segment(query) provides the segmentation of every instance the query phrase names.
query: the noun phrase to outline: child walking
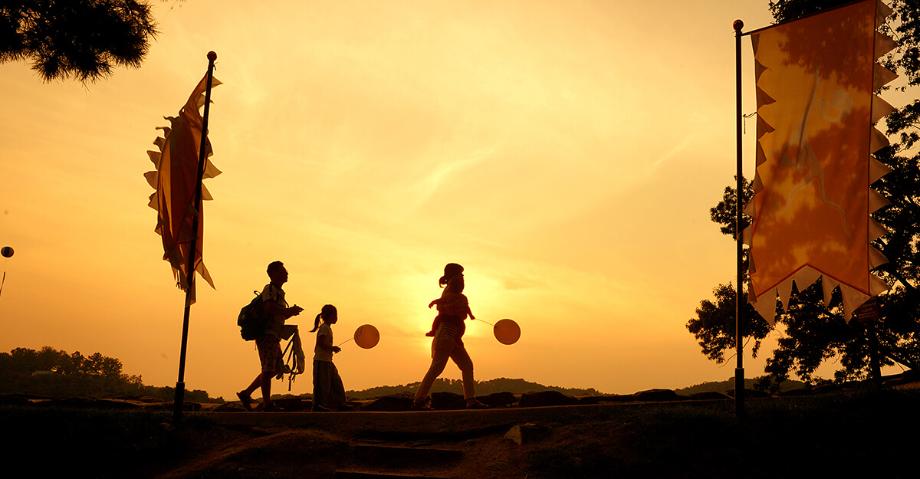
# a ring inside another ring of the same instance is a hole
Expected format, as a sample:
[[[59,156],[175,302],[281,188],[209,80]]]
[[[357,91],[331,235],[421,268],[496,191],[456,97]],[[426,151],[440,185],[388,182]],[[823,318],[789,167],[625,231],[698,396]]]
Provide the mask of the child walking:
[[[322,307],[321,312],[315,316],[314,328],[309,332],[317,334],[314,351],[313,372],[313,411],[328,411],[342,409],[345,403],[345,392],[343,384],[336,367],[333,362],[333,354],[341,351],[340,347],[333,345],[333,335],[331,326],[337,322],[337,309],[332,305],[327,304]]]

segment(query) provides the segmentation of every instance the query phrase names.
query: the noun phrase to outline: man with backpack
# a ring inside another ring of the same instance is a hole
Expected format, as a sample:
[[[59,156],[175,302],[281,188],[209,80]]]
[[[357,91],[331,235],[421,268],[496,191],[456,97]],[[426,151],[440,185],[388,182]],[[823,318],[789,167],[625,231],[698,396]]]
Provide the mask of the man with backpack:
[[[271,400],[271,382],[274,377],[282,373],[283,369],[282,351],[280,345],[280,339],[284,333],[284,322],[291,317],[299,315],[304,309],[296,305],[288,307],[282,286],[288,279],[288,272],[281,261],[275,261],[268,264],[267,272],[271,282],[265,286],[260,296],[265,322],[264,331],[255,337],[261,365],[261,371],[247,388],[237,393],[239,399],[244,408],[251,411],[253,402],[251,395],[257,388],[261,388],[263,400],[262,411],[270,411],[274,410]]]

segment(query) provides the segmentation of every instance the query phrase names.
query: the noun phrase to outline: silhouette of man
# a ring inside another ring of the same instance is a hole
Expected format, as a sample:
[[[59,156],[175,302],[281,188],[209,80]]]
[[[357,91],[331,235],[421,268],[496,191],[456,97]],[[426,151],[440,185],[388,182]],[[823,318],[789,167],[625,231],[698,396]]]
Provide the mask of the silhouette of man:
[[[257,338],[256,342],[261,366],[261,371],[247,388],[237,393],[243,407],[252,411],[252,400],[251,395],[257,388],[261,388],[263,403],[262,411],[270,411],[274,410],[271,400],[271,382],[273,378],[283,373],[283,360],[280,339],[284,334],[284,322],[291,317],[299,315],[304,309],[296,305],[288,307],[282,286],[288,279],[288,272],[281,261],[275,261],[268,265],[267,272],[271,282],[264,287],[261,295],[265,312],[268,316],[268,321],[263,335]]]

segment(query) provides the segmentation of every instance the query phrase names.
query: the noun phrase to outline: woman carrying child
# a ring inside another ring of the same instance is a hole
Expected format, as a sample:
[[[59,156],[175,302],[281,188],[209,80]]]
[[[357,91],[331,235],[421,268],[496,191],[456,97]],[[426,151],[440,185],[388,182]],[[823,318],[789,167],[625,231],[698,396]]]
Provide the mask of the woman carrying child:
[[[439,280],[439,285],[444,288],[441,297],[431,302],[429,308],[436,305],[438,312],[428,336],[433,336],[432,345],[432,362],[415,395],[413,409],[426,409],[430,407],[429,393],[434,381],[443,371],[449,358],[461,369],[464,395],[467,408],[482,408],[486,406],[475,398],[473,368],[473,364],[462,340],[465,329],[464,321],[468,315],[471,319],[475,319],[469,307],[468,299],[462,293],[465,286],[462,265],[450,263],[445,266],[444,274]]]
[[[336,367],[333,362],[333,354],[340,352],[341,348],[333,345],[333,335],[331,326],[337,322],[337,311],[335,306],[327,304],[323,306],[320,313],[316,315],[314,327],[310,332],[317,332],[316,343],[314,350],[313,373],[313,411],[326,411],[342,409],[345,404],[345,392],[343,384]]]

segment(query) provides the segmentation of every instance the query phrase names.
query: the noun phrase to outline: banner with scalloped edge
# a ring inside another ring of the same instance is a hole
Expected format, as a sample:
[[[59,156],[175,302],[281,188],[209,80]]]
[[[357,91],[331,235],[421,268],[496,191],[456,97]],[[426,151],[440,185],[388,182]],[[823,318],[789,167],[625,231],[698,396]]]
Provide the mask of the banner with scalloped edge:
[[[203,243],[204,221],[203,202],[198,204],[199,218],[197,232],[192,233],[199,154],[203,120],[199,109],[204,106],[207,74],[195,88],[176,117],[163,117],[171,122],[169,127],[157,127],[165,133],[153,142],[159,149],[146,151],[156,170],[143,174],[148,182],[156,191],[150,196],[148,206],[158,211],[155,231],[161,236],[164,250],[163,259],[170,263],[178,287],[184,291],[188,288],[187,279],[188,262],[193,234],[198,236],[195,254],[195,271],[213,288],[213,281],[203,262]],[[206,139],[206,149],[204,178],[213,178],[221,173],[211,162],[209,158],[212,154],[210,141]],[[202,184],[202,200],[212,200],[211,195]],[[212,88],[221,84],[216,78],[212,78]],[[190,297],[193,303],[195,298],[195,290],[193,286]]]
[[[754,51],[758,118],[754,198],[745,210],[754,219],[743,235],[751,256],[749,298],[761,315],[772,323],[777,297],[786,305],[794,281],[801,290],[821,277],[827,303],[834,287],[841,287],[844,315],[848,320],[853,310],[873,296],[887,290],[887,285],[870,271],[888,261],[870,243],[885,232],[869,215],[887,202],[869,186],[889,170],[871,155],[888,144],[884,134],[875,128],[877,122],[893,109],[874,92],[897,77],[876,61],[894,48],[894,42],[877,31],[892,10],[879,0],[866,0],[751,33]]]

